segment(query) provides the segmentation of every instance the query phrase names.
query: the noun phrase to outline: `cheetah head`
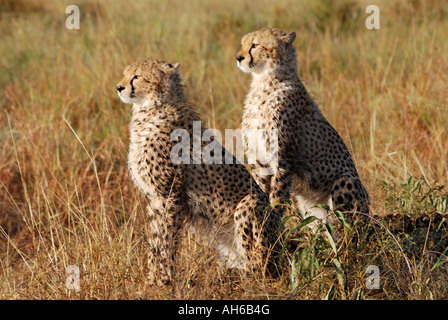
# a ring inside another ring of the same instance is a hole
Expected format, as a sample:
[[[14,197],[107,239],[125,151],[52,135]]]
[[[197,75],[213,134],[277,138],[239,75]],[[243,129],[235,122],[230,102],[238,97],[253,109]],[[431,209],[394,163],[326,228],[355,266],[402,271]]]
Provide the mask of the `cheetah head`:
[[[266,71],[270,71],[275,70],[286,64],[291,60],[296,61],[295,50],[292,44],[296,36],[295,32],[287,33],[275,28],[271,29],[265,28],[244,35],[241,41],[242,48],[237,54],[236,58],[238,67],[243,71],[249,73],[262,73]]]
[[[180,78],[178,74],[179,63],[173,64],[153,59],[146,59],[131,64],[126,67],[123,72],[123,77],[116,87],[118,95],[123,102],[131,104],[143,104],[152,100],[165,101],[172,99],[176,92],[173,88],[176,88],[180,82]]]

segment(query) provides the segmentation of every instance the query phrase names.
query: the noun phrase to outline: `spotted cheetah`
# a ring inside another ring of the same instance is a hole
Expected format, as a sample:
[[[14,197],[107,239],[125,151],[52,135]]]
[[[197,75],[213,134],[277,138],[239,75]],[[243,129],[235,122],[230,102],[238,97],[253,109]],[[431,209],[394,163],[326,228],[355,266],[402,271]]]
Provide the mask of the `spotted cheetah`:
[[[264,28],[244,35],[241,42],[242,46],[236,57],[237,65],[242,71],[252,74],[251,86],[245,101],[242,124],[242,129],[263,128],[267,130],[278,129],[278,170],[272,175],[260,175],[255,173],[254,177],[260,186],[269,196],[271,202],[278,202],[286,198],[291,199],[294,209],[315,216],[323,221],[327,220],[327,210],[315,205],[325,204],[332,208],[340,207],[342,211],[369,213],[369,197],[361,182],[350,154],[342,139],[321,113],[316,103],[309,94],[298,76],[296,51],[293,45],[296,36],[295,32],[287,33],[277,29]],[[258,168],[261,164],[253,164],[252,169]],[[246,144],[246,149],[250,150],[251,146]]]
[[[148,201],[147,210],[150,230],[149,241],[149,282],[161,285],[172,282],[175,268],[175,255],[183,229],[190,228],[202,239],[212,242],[219,255],[219,261],[228,267],[248,270],[250,266],[259,266],[261,257],[266,258],[269,249],[275,241],[275,233],[280,224],[280,218],[269,212],[269,198],[253,180],[247,169],[230,155],[234,161],[230,164],[212,164],[173,161],[173,152],[177,139],[182,138],[189,142],[188,146],[193,146],[194,141],[201,141],[202,149],[205,144],[193,129],[195,121],[201,120],[188,103],[178,71],[180,65],[153,59],[147,59],[130,64],[124,70],[122,79],[116,87],[120,98],[124,103],[133,104],[130,128],[130,144],[128,162],[128,168],[134,183],[145,195]],[[180,128],[188,133],[184,136],[173,138],[173,132]],[[190,147],[185,152],[193,157],[194,149]],[[223,157],[229,157],[228,151],[222,147]],[[200,136],[204,133],[205,128],[201,126]]]

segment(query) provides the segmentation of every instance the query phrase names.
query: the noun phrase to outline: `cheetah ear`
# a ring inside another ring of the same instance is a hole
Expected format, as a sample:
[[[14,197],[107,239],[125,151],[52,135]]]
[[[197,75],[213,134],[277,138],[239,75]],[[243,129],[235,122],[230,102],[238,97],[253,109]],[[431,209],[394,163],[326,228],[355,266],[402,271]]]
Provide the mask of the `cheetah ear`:
[[[168,64],[163,65],[163,69],[165,73],[177,73],[180,67],[180,63],[176,63],[172,64],[170,63],[166,63]]]
[[[288,43],[291,44],[293,43],[296,37],[296,33],[294,32],[292,32],[282,37],[283,40]]]

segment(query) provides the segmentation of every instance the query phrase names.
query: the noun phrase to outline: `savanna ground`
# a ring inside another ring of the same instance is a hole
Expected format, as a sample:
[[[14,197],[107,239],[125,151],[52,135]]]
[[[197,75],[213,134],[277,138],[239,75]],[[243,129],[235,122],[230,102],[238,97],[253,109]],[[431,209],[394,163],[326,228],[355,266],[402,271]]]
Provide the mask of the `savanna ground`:
[[[358,299],[448,299],[448,230],[444,215],[447,211],[448,194],[442,186],[448,184],[448,61],[448,8],[440,1],[231,1],[67,1],[7,0],[0,5],[0,142],[0,299]],[[180,268],[173,286],[159,288],[145,285],[147,252],[144,201],[131,183],[126,168],[130,106],[119,102],[115,89],[125,65],[141,58],[154,57],[181,64],[181,72],[191,101],[211,129],[239,128],[244,98],[251,78],[236,68],[235,57],[242,34],[262,27],[275,27],[296,32],[300,76],[318,102],[323,113],[344,139],[353,155],[361,177],[370,194],[373,218],[356,219],[347,226],[339,225],[339,240],[334,243],[331,228],[316,237],[303,227],[302,249],[284,259],[279,278],[227,272],[216,266],[213,252],[188,237],[178,257]],[[65,29],[65,8],[71,4],[79,5],[81,13],[79,30]],[[365,7],[374,3],[380,7],[380,30],[367,30]],[[68,290],[66,267],[76,265],[80,271],[80,290]],[[368,265],[377,265],[380,278],[380,288],[371,290],[366,287]]]

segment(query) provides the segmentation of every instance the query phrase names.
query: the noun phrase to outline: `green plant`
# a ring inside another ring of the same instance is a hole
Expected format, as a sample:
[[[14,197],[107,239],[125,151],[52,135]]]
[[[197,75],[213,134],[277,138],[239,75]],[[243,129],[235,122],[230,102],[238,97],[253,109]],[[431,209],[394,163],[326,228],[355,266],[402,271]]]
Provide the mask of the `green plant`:
[[[291,219],[299,222],[287,231],[282,251],[282,262],[287,251],[291,244],[296,248],[292,253],[289,260],[290,268],[290,287],[292,292],[296,295],[300,289],[301,282],[301,278],[311,281],[316,280],[317,276],[324,272],[329,272],[335,276],[340,289],[340,297],[345,298],[344,288],[346,281],[342,263],[339,255],[334,232],[335,226],[328,222],[324,223],[315,217],[299,212],[285,217],[282,222],[282,227]],[[349,225],[345,220],[342,213],[338,210],[330,211],[327,205],[317,205],[326,210],[330,215],[334,215],[344,228],[350,229]],[[327,299],[336,297],[336,287],[333,283],[327,291],[325,298]]]
[[[444,186],[434,185],[435,186],[430,186],[423,177],[418,177],[410,176],[405,183],[401,184],[399,188],[393,183],[384,180],[382,181],[383,187],[387,195],[386,204],[387,208],[393,213],[404,214],[408,216],[415,216],[421,214],[432,214],[436,213],[441,214],[448,214],[448,193],[443,190]]]

